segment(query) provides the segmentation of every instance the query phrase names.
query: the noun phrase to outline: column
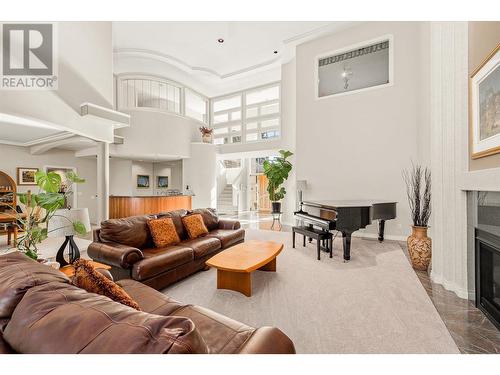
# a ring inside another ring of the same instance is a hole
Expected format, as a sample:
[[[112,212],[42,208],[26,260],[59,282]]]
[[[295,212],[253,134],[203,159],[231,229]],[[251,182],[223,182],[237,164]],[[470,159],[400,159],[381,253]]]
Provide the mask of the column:
[[[98,216],[98,223],[109,218],[109,144],[105,142],[100,142],[97,148],[97,194]]]

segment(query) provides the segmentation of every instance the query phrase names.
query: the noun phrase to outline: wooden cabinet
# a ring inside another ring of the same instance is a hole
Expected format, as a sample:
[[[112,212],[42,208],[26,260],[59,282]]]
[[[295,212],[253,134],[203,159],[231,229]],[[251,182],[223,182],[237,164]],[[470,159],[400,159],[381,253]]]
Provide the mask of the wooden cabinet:
[[[185,209],[190,210],[192,207],[192,196],[147,196],[141,197],[137,196],[133,197],[117,196],[110,197],[109,208],[110,218],[120,218],[138,215],[151,214],[155,214],[160,212],[171,211],[179,209]]]

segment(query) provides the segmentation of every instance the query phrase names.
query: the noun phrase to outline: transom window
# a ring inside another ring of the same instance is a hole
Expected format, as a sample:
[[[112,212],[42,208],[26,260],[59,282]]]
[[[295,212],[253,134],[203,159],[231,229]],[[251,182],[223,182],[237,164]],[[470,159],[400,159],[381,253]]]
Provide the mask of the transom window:
[[[173,81],[154,76],[122,75],[118,77],[117,85],[118,89],[117,96],[119,109],[154,109],[168,112],[192,118],[208,125],[208,115],[209,99],[191,89]]]
[[[280,138],[280,82],[265,86],[223,96],[212,99],[212,105],[211,122],[214,129],[214,144],[221,144],[246,143]]]

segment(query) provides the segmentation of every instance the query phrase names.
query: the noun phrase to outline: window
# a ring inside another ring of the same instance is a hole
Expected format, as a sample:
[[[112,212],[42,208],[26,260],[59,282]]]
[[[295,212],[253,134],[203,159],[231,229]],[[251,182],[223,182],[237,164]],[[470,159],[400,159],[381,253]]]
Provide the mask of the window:
[[[185,87],[185,115],[189,117],[193,118],[204,123],[208,123],[207,121],[207,117],[208,99]]]
[[[149,109],[155,109],[193,118],[205,124],[209,124],[208,117],[208,109],[209,99],[206,97],[178,83],[157,77],[149,76],[135,76],[123,75],[118,78],[117,84],[118,90],[117,104],[120,109],[140,108]]]
[[[275,83],[264,87],[247,90],[240,93],[231,94],[226,96],[212,99],[212,124],[214,128],[215,143],[220,144],[262,141],[279,138],[280,134],[280,83]]]

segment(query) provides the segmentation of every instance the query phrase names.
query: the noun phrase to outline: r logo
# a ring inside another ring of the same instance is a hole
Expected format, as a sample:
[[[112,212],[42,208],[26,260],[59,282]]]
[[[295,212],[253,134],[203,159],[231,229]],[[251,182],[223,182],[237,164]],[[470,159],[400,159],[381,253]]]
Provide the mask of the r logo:
[[[53,24],[3,24],[3,76],[22,76],[27,75],[48,76],[53,75]]]

